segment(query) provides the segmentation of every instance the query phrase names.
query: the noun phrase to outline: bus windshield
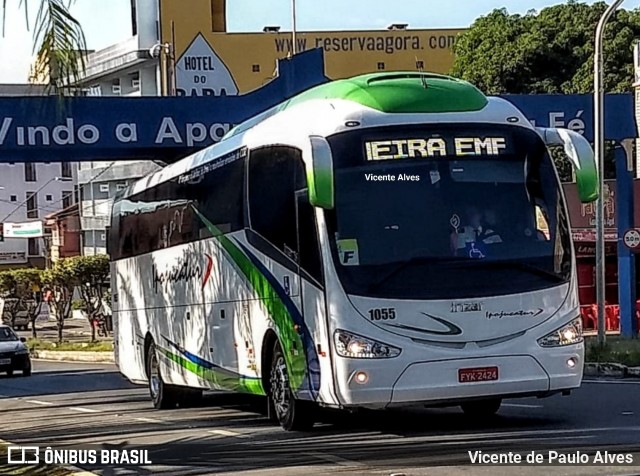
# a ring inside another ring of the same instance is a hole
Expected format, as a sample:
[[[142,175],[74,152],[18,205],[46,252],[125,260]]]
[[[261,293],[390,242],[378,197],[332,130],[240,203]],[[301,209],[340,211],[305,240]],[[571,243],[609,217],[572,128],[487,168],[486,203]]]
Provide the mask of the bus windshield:
[[[326,214],[332,253],[339,278],[348,294],[384,298],[423,299],[451,299],[511,294],[542,289],[568,282],[571,269],[571,251],[569,225],[558,178],[546,147],[534,131],[517,126],[450,124],[436,124],[427,126],[396,127],[344,133],[330,139],[334,157],[336,206]]]

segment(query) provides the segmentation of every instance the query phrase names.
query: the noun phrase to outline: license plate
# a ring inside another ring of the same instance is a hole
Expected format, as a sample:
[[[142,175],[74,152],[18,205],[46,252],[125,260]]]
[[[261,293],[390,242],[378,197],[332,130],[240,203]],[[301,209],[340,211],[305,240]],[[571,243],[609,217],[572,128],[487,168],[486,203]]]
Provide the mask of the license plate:
[[[11,359],[0,359],[0,366],[5,365],[10,365],[11,363]]]
[[[498,380],[498,366],[493,367],[471,368],[458,370],[458,377],[460,383],[467,383],[476,382],[493,381]]]

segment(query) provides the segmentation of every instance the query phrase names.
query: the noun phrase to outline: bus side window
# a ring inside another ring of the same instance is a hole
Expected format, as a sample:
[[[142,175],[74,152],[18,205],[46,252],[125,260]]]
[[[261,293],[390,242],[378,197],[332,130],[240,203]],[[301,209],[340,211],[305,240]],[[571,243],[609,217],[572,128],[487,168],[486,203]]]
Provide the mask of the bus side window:
[[[289,147],[268,147],[253,151],[250,156],[249,167],[249,214],[252,229],[295,262],[298,254],[297,240],[295,195],[296,185],[300,174],[304,175],[304,167],[299,150]]]

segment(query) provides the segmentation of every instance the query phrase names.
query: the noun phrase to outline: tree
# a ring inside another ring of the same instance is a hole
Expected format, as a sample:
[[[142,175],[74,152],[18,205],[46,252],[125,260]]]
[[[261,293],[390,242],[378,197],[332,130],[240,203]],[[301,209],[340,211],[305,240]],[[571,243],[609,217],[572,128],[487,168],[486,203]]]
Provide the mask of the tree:
[[[0,319],[1,322],[5,315],[9,317],[11,327],[15,327],[15,322],[19,309],[20,303],[16,296],[17,294],[17,285],[15,277],[12,271],[4,271],[0,273],[0,297],[4,298],[4,303],[2,307],[2,315]]]
[[[77,283],[75,269],[70,259],[64,259],[56,262],[53,267],[44,271],[42,277],[42,283],[52,291],[52,295],[49,302],[50,308],[53,308],[57,322],[58,342],[62,342],[65,321],[69,316],[71,312],[73,293],[75,287]]]
[[[41,310],[42,302],[37,294],[41,286],[41,271],[37,269],[15,269],[0,273],[0,293],[5,300],[4,311],[10,316],[11,326],[15,328],[15,321],[19,312],[23,310],[26,312],[31,324],[33,338],[37,337],[37,332],[35,324],[37,317]]]
[[[31,325],[32,333],[33,338],[37,338],[37,332],[35,322],[41,310],[43,302],[39,294],[42,284],[42,271],[38,269],[19,269],[12,271],[17,285],[18,297],[21,304],[21,308],[25,309]]]
[[[539,12],[531,11],[524,15],[510,15],[506,9],[498,9],[476,20],[469,30],[460,36],[455,46],[455,57],[452,74],[469,81],[489,94],[569,94],[592,93],[596,26],[606,7],[602,2],[589,5],[572,0],[565,4],[548,7]],[[610,92],[630,92],[634,77],[633,66],[633,43],[640,34],[640,9],[631,11],[619,10],[608,24],[605,36],[605,89]],[[562,180],[569,182],[572,178],[571,165],[563,150],[553,150],[552,155]],[[607,142],[605,160],[605,178],[615,178],[615,160],[613,144]]]
[[[49,85],[61,91],[69,87],[72,80],[80,77],[85,68],[86,40],[80,24],[70,13],[70,8],[76,0],[39,0],[39,7],[34,26],[34,52],[38,59],[34,76],[47,76],[49,80]],[[19,4],[24,10],[27,28],[29,28],[29,6],[34,0],[21,0]],[[2,10],[3,35],[5,30],[7,1],[3,0],[0,6]]]
[[[606,7],[606,3],[600,2],[589,5],[572,0],[566,4],[549,7],[538,12],[532,11],[524,15],[510,15],[506,9],[498,9],[476,20],[468,31],[460,36],[454,49],[456,55],[452,71],[453,75],[471,82],[489,94],[499,94],[562,93],[566,94],[589,93],[593,91],[594,43],[596,26]],[[640,10],[620,10],[609,22],[605,36],[605,89],[610,92],[630,92],[633,79],[633,45],[635,38],[640,37]]]
[[[107,278],[109,274],[109,258],[105,255],[76,257],[69,260],[74,272],[84,309],[86,313],[91,327],[92,337],[92,341],[95,341],[95,327],[92,323],[103,313],[103,300],[105,295]]]

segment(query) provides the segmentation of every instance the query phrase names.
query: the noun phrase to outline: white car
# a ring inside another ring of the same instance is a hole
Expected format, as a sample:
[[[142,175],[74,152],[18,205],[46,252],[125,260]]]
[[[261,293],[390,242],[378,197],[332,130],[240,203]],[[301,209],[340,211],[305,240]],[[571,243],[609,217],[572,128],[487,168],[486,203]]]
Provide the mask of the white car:
[[[26,338],[19,338],[9,326],[4,325],[0,325],[0,372],[6,372],[8,376],[12,377],[15,371],[21,371],[23,376],[30,376],[32,368],[29,350],[25,344]]]

